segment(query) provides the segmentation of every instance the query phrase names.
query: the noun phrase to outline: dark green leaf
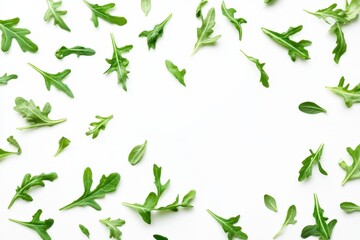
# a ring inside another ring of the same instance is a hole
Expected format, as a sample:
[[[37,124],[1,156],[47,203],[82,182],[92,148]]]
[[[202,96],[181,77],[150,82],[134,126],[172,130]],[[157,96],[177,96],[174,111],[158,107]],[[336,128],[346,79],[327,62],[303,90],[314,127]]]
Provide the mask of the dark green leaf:
[[[146,139],[144,143],[145,144],[138,145],[133,148],[128,157],[128,160],[130,164],[135,165],[139,162],[140,162],[144,155],[146,150],[147,143]]]
[[[165,60],[165,64],[168,70],[182,85],[186,87],[186,86],[185,82],[184,77],[186,73],[186,70],[184,69],[180,71],[178,67],[169,60]]]
[[[90,232],[89,231],[84,225],[80,224],[79,223],[79,227],[82,233],[87,236],[87,238],[91,239],[90,238]]]
[[[95,54],[96,53],[93,49],[80,46],[76,46],[71,48],[68,48],[64,46],[61,47],[61,48],[56,51],[55,56],[59,59],[63,59],[63,58],[72,54],[76,54],[78,56],[76,57],[85,56],[91,56]]]
[[[171,19],[172,15],[171,13],[163,22],[154,26],[153,30],[148,31],[144,31],[140,33],[139,37],[146,37],[147,39],[148,50],[152,48],[155,49],[157,40],[163,35],[164,28],[168,21]]]
[[[342,169],[345,170],[346,174],[344,179],[342,183],[342,185],[345,185],[348,181],[358,179],[360,178],[360,145],[358,145],[355,150],[354,150],[349,147],[348,146],[347,151],[351,157],[352,157],[353,161],[351,165],[347,165],[345,161],[341,161],[339,164]]]
[[[54,156],[56,157],[57,156],[66,148],[70,145],[71,141],[65,137],[62,137],[59,141],[59,146],[57,151]]]
[[[151,0],[141,0],[141,6],[142,10],[145,14],[147,16],[151,9]]]
[[[331,28],[332,30],[335,34],[337,39],[336,44],[336,46],[332,53],[336,56],[334,56],[334,61],[338,64],[342,55],[346,52],[347,48],[346,40],[345,39],[344,34],[342,31],[341,26],[337,21],[337,24],[336,22],[332,28]]]
[[[326,110],[315,103],[311,102],[304,102],[300,104],[298,108],[299,108],[299,110],[305,113],[310,114],[326,113],[327,112]]]
[[[14,74],[8,75],[5,73],[4,75],[0,77],[0,85],[7,85],[8,81],[12,80],[13,79],[17,79],[18,77],[18,76]]]
[[[124,17],[114,16],[109,14],[108,11],[109,11],[115,7],[114,3],[105,4],[105,5],[92,4],[88,2],[85,0],[82,1],[89,7],[92,12],[92,16],[91,19],[95,27],[98,27],[99,23],[97,18],[100,18],[107,22],[111,24],[115,24],[119,26],[124,26],[127,22],[127,21]]]
[[[241,51],[251,62],[255,63],[256,66],[260,72],[261,76],[260,77],[260,81],[264,87],[268,88],[269,86],[269,81],[268,83],[269,78],[267,74],[264,69],[265,63],[262,63],[257,59],[253,57],[247,55],[242,51]]]
[[[105,130],[106,127],[108,122],[113,118],[113,115],[111,115],[107,117],[102,117],[97,115],[97,116],[94,117],[100,121],[98,122],[93,122],[89,124],[94,128],[92,130],[90,127],[88,132],[86,132],[86,134],[87,136],[92,135],[92,139],[95,139],[99,134],[101,130]]]
[[[357,205],[351,202],[344,202],[340,204],[341,209],[347,213],[357,212],[360,211],[360,206]]]
[[[276,201],[272,196],[265,194],[264,197],[264,202],[266,207],[272,211],[277,212],[277,205]]]
[[[302,163],[303,166],[302,167],[299,172],[299,174],[298,181],[301,182],[306,180],[309,179],[312,174],[313,165],[318,164],[319,171],[324,175],[327,175],[326,171],[322,168],[320,161],[322,155],[324,144],[321,144],[320,146],[314,154],[310,148],[310,154]]]
[[[107,218],[99,221],[104,224],[110,231],[110,238],[113,238],[117,240],[121,240],[121,238],[122,232],[117,228],[123,226],[125,223],[125,221],[120,219],[111,220],[111,218]]]
[[[336,87],[327,87],[327,88],[337,95],[343,98],[347,107],[350,108],[355,103],[360,103],[360,84],[356,85],[353,89],[350,90],[349,87],[350,85],[348,84],[345,86],[344,87],[345,79],[346,78],[342,77],[339,82],[338,86]]]
[[[45,14],[44,19],[47,23],[48,22],[52,19],[54,19],[54,25],[58,25],[61,28],[65,30],[70,32],[71,31],[69,27],[67,26],[62,17],[63,16],[67,14],[67,11],[57,9],[62,6],[62,1],[55,2],[52,0],[45,0],[47,1],[48,9]]]
[[[8,156],[13,155],[20,155],[22,151],[21,147],[20,146],[17,141],[12,137],[14,136],[11,136],[7,138],[8,143],[16,147],[17,148],[17,152],[14,152],[6,151],[2,149],[0,149],[0,160],[3,159]]]
[[[242,29],[241,24],[246,23],[248,22],[243,18],[236,18],[235,16],[236,10],[233,8],[226,8],[225,2],[223,0],[221,8],[223,15],[234,25],[237,30],[239,34],[239,39],[241,42],[242,38]]]
[[[168,240],[168,238],[157,234],[155,234],[154,236],[153,234],[154,239],[159,240]]]
[[[296,214],[297,214],[296,207],[297,206],[293,205],[291,206],[290,206],[287,212],[287,214],[284,222],[281,228],[275,235],[273,238],[274,239],[276,239],[283,231],[287,225],[293,224],[293,225],[297,223],[297,220],[295,220]]]

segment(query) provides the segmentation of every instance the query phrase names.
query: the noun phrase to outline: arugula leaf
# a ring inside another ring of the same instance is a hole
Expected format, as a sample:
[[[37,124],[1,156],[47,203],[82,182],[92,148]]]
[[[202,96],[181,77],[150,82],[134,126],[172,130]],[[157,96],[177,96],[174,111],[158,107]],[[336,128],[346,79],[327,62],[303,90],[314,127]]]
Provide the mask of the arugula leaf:
[[[151,0],[141,0],[141,6],[142,10],[145,14],[147,16],[151,9]]]
[[[336,218],[328,223],[327,224],[328,218],[324,217],[324,211],[320,206],[317,195],[315,193],[314,196],[314,200],[315,204],[313,216],[317,224],[313,225],[309,225],[305,227],[302,231],[301,236],[302,238],[306,238],[311,236],[320,237],[320,239],[325,240],[329,240],[331,237],[332,232],[337,222]]]
[[[56,157],[57,156],[66,148],[70,145],[71,141],[65,137],[62,137],[59,141],[59,146],[57,151],[54,156]]]
[[[113,115],[111,115],[107,117],[102,117],[98,115],[94,117],[101,121],[97,122],[93,122],[89,125],[94,127],[92,130],[90,127],[88,132],[86,132],[86,134],[87,136],[92,135],[92,139],[95,139],[99,134],[101,130],[105,130],[106,127],[108,122],[113,118]]]
[[[275,198],[267,194],[265,194],[264,197],[264,201],[265,205],[268,209],[272,211],[277,212],[277,204]]]
[[[52,19],[54,19],[54,25],[59,25],[59,27],[65,30],[70,32],[71,31],[62,18],[62,16],[66,15],[67,13],[67,11],[62,10],[58,10],[58,8],[62,5],[62,1],[55,2],[52,0],[45,0],[47,1],[48,9],[45,14],[44,19],[47,23],[48,22]]]
[[[244,240],[248,239],[248,235],[243,232],[241,227],[239,226],[233,226],[239,221],[240,215],[235,216],[237,217],[232,217],[228,219],[223,218],[217,215],[211,211],[209,210],[206,211],[223,227],[224,232],[228,234],[228,238],[229,240],[233,240],[233,238],[244,239]]]
[[[305,113],[310,114],[326,113],[327,112],[326,110],[315,103],[307,101],[308,102],[304,102],[299,105],[299,110]]]
[[[157,234],[155,234],[154,236],[153,234],[154,239],[159,240],[168,240],[168,238]]]
[[[85,0],[82,1],[89,7],[92,12],[92,16],[91,19],[95,27],[98,27],[99,23],[97,18],[100,18],[107,22],[111,24],[117,24],[115,25],[121,26],[126,25],[127,21],[124,17],[114,16],[108,13],[108,11],[114,8],[116,4],[112,3],[111,3],[103,5],[93,4],[90,3]]]
[[[38,68],[32,64],[30,63],[28,63],[31,67],[43,76],[47,90],[50,91],[51,86],[53,86],[59,90],[63,92],[67,95],[72,98],[74,98],[74,96],[72,92],[69,87],[65,84],[64,85],[63,81],[71,72],[71,70],[69,69],[65,69],[64,71],[54,74],[48,73]]]
[[[38,46],[28,38],[25,36],[31,33],[28,29],[18,28],[13,27],[15,26],[19,23],[20,19],[18,18],[14,18],[12,19],[4,20],[0,20],[0,31],[2,31],[1,51],[6,52],[10,49],[12,42],[14,38],[18,43],[23,52],[29,51],[30,52],[34,53],[38,51]]]
[[[293,205],[291,206],[290,206],[287,212],[287,214],[284,222],[281,228],[275,235],[273,238],[274,239],[275,239],[282,233],[286,226],[291,224],[295,225],[297,222],[297,220],[295,220],[296,214],[297,214],[296,207],[297,206]]]
[[[315,16],[323,20],[327,23],[330,24],[328,18],[331,18],[337,22],[344,23],[348,22],[347,17],[346,11],[345,11],[341,9],[337,9],[337,4],[335,3],[324,9],[321,9],[315,12],[312,12],[305,10],[306,12]]]
[[[347,213],[351,213],[360,211],[360,206],[357,205],[351,202],[344,202],[340,204],[341,209]]]
[[[91,191],[92,184],[93,182],[91,169],[89,167],[85,169],[83,177],[84,193],[76,200],[62,208],[59,210],[67,210],[75,207],[82,206],[90,206],[96,210],[100,211],[101,209],[100,205],[94,200],[104,198],[106,194],[116,191],[118,185],[121,177],[118,173],[112,173],[108,176],[102,175],[102,176],[98,185],[95,189]]]
[[[346,3],[346,9],[345,9],[347,17],[347,20],[350,21],[354,20],[359,15],[360,11],[360,1],[358,0],[351,0],[351,1],[349,4],[347,0]]]
[[[45,221],[41,221],[40,218],[42,211],[40,208],[32,217],[32,220],[29,222],[25,222],[12,219],[8,219],[13,222],[21,225],[31,229],[35,231],[43,240],[51,240],[51,238],[49,234],[48,235],[47,230],[51,228],[54,222],[54,220],[50,218],[51,219],[46,219]]]
[[[17,79],[18,77],[18,76],[14,74],[9,75],[8,76],[6,72],[4,75],[0,77],[0,85],[7,85],[8,81],[12,80],[13,79]]]
[[[238,31],[239,35],[239,39],[241,42],[242,38],[242,29],[241,24],[246,23],[248,22],[243,18],[235,18],[235,14],[237,11],[233,8],[226,8],[225,2],[223,0],[221,7],[223,15],[233,24]]]
[[[118,84],[122,85],[123,90],[127,91],[126,82],[128,78],[128,73],[130,72],[126,69],[129,64],[129,63],[128,59],[124,58],[122,54],[130,52],[130,51],[133,47],[133,45],[127,45],[120,48],[117,47],[113,34],[111,33],[112,44],[113,48],[113,54],[112,59],[106,59],[106,60],[110,65],[109,69],[105,71],[104,75],[105,74],[109,74],[115,71],[117,74],[118,80]]]
[[[269,81],[268,83],[269,78],[267,74],[264,69],[265,63],[262,63],[257,59],[253,57],[249,56],[246,54],[241,50],[241,51],[251,62],[255,63],[256,67],[259,69],[260,73],[260,81],[264,87],[268,88],[269,86]]]
[[[338,64],[342,55],[346,52],[347,48],[346,40],[345,39],[343,31],[342,33],[341,24],[340,26],[339,22],[336,22],[331,29],[335,34],[337,39],[336,44],[337,44],[335,48],[332,53],[336,56],[334,56],[334,61]]]
[[[342,181],[342,185],[345,185],[348,181],[353,180],[360,178],[360,145],[358,145],[355,150],[354,150],[349,147],[348,146],[347,151],[351,157],[352,157],[353,161],[351,165],[347,165],[345,161],[341,161],[339,164],[342,169],[345,170],[346,174],[344,180]]]
[[[163,35],[164,28],[168,21],[171,19],[172,15],[171,13],[164,21],[154,26],[153,30],[151,30],[147,31],[147,30],[144,31],[139,34],[139,37],[146,37],[147,39],[147,43],[149,51],[151,48],[155,49],[157,40]]]
[[[215,25],[215,10],[216,9],[212,8],[208,11],[206,18],[204,20],[202,17],[202,24],[200,28],[197,28],[197,38],[198,38],[193,50],[193,54],[195,54],[198,50],[200,48],[204,46],[209,45],[215,44],[217,40],[222,36],[218,35],[214,37],[210,37],[214,31],[213,32],[213,28]]]
[[[164,207],[161,207],[154,210],[163,211],[170,210],[176,212],[177,212],[179,207],[186,208],[192,208],[194,207],[190,204],[195,197],[196,196],[196,192],[195,190],[191,190],[184,196],[180,204],[179,201],[179,195],[177,195],[176,200],[172,203]]]
[[[360,84],[356,85],[353,89],[350,90],[349,87],[350,85],[348,84],[345,86],[344,87],[345,79],[346,78],[342,77],[339,82],[338,86],[336,87],[325,87],[330,90],[337,95],[343,98],[347,107],[350,108],[351,108],[354,103],[360,103]]]
[[[142,160],[143,157],[145,153],[147,144],[147,140],[145,140],[144,144],[138,145],[133,148],[128,157],[128,160],[130,164],[135,165]]]
[[[105,225],[105,226],[109,228],[110,232],[110,238],[115,238],[113,239],[121,240],[121,238],[122,232],[117,228],[123,226],[125,223],[125,221],[120,219],[111,220],[111,218],[107,218],[99,221]]]
[[[322,155],[324,144],[321,144],[320,146],[315,153],[310,149],[310,154],[302,163],[303,166],[302,167],[299,172],[299,174],[298,181],[301,182],[307,180],[312,174],[313,165],[318,164],[318,168],[321,174],[322,173],[323,175],[327,175],[327,173],[322,167],[320,161]]]
[[[61,48],[56,51],[55,56],[59,59],[63,59],[63,58],[72,54],[76,54],[78,56],[76,57],[85,56],[90,56],[95,55],[96,52],[92,49],[90,48],[86,48],[81,46],[77,46],[70,48],[68,48],[64,46],[61,47]]]
[[[87,236],[88,239],[90,239],[90,232],[89,231],[84,225],[80,224],[79,223],[79,227],[82,233]]]
[[[17,199],[22,199],[29,202],[33,201],[33,198],[27,193],[30,188],[39,186],[41,187],[45,187],[45,185],[44,181],[48,181],[53,182],[58,177],[56,173],[53,173],[55,172],[47,174],[43,173],[39,175],[31,176],[31,174],[26,174],[23,179],[21,185],[16,188],[16,192],[10,203],[8,207],[9,210]]]
[[[57,120],[51,120],[48,116],[52,109],[51,105],[48,103],[46,103],[41,111],[40,108],[34,104],[33,100],[28,101],[21,97],[17,97],[15,100],[16,107],[15,105],[14,110],[21,114],[30,124],[29,126],[17,128],[17,129],[22,130],[37,128],[45,126],[49,126],[50,127],[63,122],[66,121],[66,118],[61,119]]]
[[[208,2],[208,0],[201,0],[201,1],[198,6],[196,10],[196,17],[199,18],[199,17],[203,18],[202,13],[202,9]]]
[[[167,69],[182,85],[186,87],[186,86],[185,82],[184,77],[186,73],[186,69],[184,69],[180,71],[178,67],[173,63],[169,60],[165,60],[165,64],[167,68]]]
[[[13,155],[20,155],[22,152],[22,150],[20,146],[16,140],[15,140],[13,136],[11,136],[7,138],[7,142],[12,145],[16,147],[17,148],[17,152],[12,152],[6,151],[0,148],[0,160],[3,159],[8,156]]]
[[[277,43],[286,48],[289,50],[288,53],[291,58],[291,60],[295,62],[297,57],[298,57],[305,60],[311,59],[310,58],[308,51],[304,48],[306,47],[310,45],[311,45],[311,41],[307,40],[301,40],[300,42],[296,42],[290,39],[289,37],[301,31],[303,27],[304,26],[300,25],[296,27],[290,27],[287,32],[282,33],[278,33],[268,29],[264,28],[261,28],[263,32]]]

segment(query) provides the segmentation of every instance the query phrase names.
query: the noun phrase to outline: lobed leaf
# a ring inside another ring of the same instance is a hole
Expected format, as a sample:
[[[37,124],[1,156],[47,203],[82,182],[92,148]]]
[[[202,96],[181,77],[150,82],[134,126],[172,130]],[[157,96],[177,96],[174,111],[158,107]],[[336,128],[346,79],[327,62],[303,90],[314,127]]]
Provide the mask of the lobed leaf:
[[[314,165],[317,164],[320,172],[321,173],[324,175],[327,175],[327,173],[322,167],[320,161],[322,154],[324,146],[322,143],[315,153],[310,149],[310,154],[302,163],[303,166],[302,167],[299,172],[299,174],[298,181],[301,182],[306,180],[309,179],[312,174],[312,170]]]
[[[108,122],[113,118],[113,115],[111,115],[107,117],[102,117],[98,115],[94,117],[100,121],[98,122],[93,122],[89,124],[94,128],[92,130],[90,127],[88,132],[86,132],[86,134],[87,136],[92,135],[92,139],[95,139],[99,134],[101,130],[105,130],[106,127]]]
[[[178,67],[173,63],[169,60],[165,60],[165,64],[167,68],[167,69],[182,85],[186,87],[186,86],[185,82],[184,77],[186,73],[186,69],[184,69],[180,71]]]
[[[237,18],[236,19],[235,14],[237,11],[233,8],[226,8],[225,2],[223,0],[221,7],[223,15],[230,21],[237,30],[239,34],[239,39],[241,42],[242,38],[242,28],[241,24],[247,23],[247,21],[243,18]]]
[[[0,85],[7,85],[7,84],[10,80],[17,79],[18,77],[18,76],[14,74],[8,75],[5,73],[4,75],[0,77]]]
[[[92,16],[91,19],[95,27],[98,27],[99,23],[97,18],[100,18],[107,22],[111,24],[114,24],[120,26],[126,25],[127,21],[124,17],[114,16],[108,13],[108,11],[109,11],[115,7],[115,3],[111,3],[103,5],[93,4],[90,3],[85,0],[82,1],[89,7],[89,8],[92,12]]]
[[[260,72],[260,81],[264,87],[268,88],[269,86],[269,78],[267,74],[264,69],[265,63],[262,63],[257,59],[253,57],[249,56],[242,51],[241,51],[248,59],[249,60],[254,63]]]
[[[157,42],[160,37],[162,37],[164,29],[165,26],[172,16],[172,14],[170,14],[164,21],[154,26],[153,30],[144,31],[139,34],[139,37],[146,37],[147,39],[147,43],[149,51],[151,48],[155,49],[156,45]]]
[[[63,58],[72,54],[74,54],[78,56],[76,57],[85,56],[90,56],[95,55],[96,52],[92,49],[90,48],[86,48],[81,46],[77,46],[70,48],[68,48],[64,46],[61,47],[61,48],[56,51],[55,56],[59,59],[63,59]]]
[[[16,152],[12,152],[4,150],[0,148],[0,160],[1,160],[11,155],[20,155],[22,152],[22,150],[19,144],[15,139],[13,136],[11,136],[7,138],[7,142],[17,148],[17,150]]]
[[[69,32],[71,31],[70,29],[64,21],[62,17],[67,14],[67,11],[57,9],[62,6],[62,1],[55,2],[52,0],[46,0],[47,2],[48,8],[45,14],[44,19],[47,23],[48,22],[52,19],[54,20],[54,25],[58,25],[61,28]]]
[[[125,221],[120,219],[111,220],[111,218],[107,218],[99,221],[104,224],[110,231],[110,238],[115,238],[113,239],[121,240],[121,238],[122,232],[117,228],[123,226],[125,223]]]
[[[336,87],[325,87],[337,95],[343,98],[347,107],[350,108],[351,108],[354,103],[360,103],[360,84],[357,85],[352,89],[350,91],[349,86],[351,85],[347,84],[348,85],[344,86],[345,82],[345,78],[343,77],[342,77],[339,82],[338,86]]]
[[[344,180],[342,181],[342,185],[344,185],[349,181],[354,180],[360,178],[360,145],[358,145],[354,150],[348,146],[347,151],[353,160],[353,161],[351,165],[347,165],[345,161],[341,161],[339,164],[340,166],[346,173]]]

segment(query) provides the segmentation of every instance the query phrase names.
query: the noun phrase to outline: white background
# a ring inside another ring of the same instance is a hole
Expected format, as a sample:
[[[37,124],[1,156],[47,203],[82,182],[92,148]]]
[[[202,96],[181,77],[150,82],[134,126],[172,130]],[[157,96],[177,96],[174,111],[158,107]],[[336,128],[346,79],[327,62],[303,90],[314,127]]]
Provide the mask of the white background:
[[[24,150],[20,157],[7,158],[0,163],[0,239],[40,239],[31,231],[7,220],[11,218],[28,221],[39,208],[43,209],[43,218],[55,218],[55,223],[49,232],[54,240],[86,238],[77,227],[80,222],[89,228],[92,239],[108,239],[108,230],[97,221],[108,217],[124,219],[123,239],[152,239],[152,234],[162,234],[172,240],[191,239],[227,239],[221,227],[205,212],[208,208],[225,218],[241,214],[240,224],[251,239],[271,239],[283,223],[288,207],[295,203],[298,209],[297,224],[289,226],[278,239],[300,239],[300,232],[305,225],[313,224],[313,193],[317,193],[326,217],[339,219],[332,239],[359,239],[360,214],[343,214],[338,205],[345,200],[360,203],[360,182],[356,181],[340,186],[345,173],[337,164],[342,159],[350,160],[345,147],[355,148],[360,142],[359,105],[347,110],[343,100],[326,90],[324,86],[336,86],[342,75],[353,86],[359,82],[359,61],[360,46],[359,21],[343,29],[349,46],[339,65],[334,64],[331,52],[335,46],[335,38],[328,30],[330,26],[303,11],[328,7],[333,1],[278,1],[274,6],[266,6],[263,1],[229,0],[225,4],[238,10],[237,16],[246,18],[249,23],[243,25],[243,41],[239,42],[237,32],[221,13],[221,0],[211,0],[204,13],[211,7],[216,7],[216,21],[215,34],[223,34],[216,46],[202,48],[192,57],[191,53],[196,40],[196,29],[201,23],[195,17],[195,10],[199,1],[181,0],[154,1],[149,17],[145,17],[140,8],[140,1],[116,1],[117,7],[112,13],[128,18],[128,24],[122,27],[111,25],[101,20],[99,28],[95,28],[90,20],[91,12],[82,1],[64,0],[62,9],[69,10],[64,19],[71,29],[71,34],[42,20],[47,7],[45,1],[0,0],[0,19],[21,18],[19,26],[32,30],[30,37],[40,48],[36,54],[22,53],[15,40],[9,52],[0,54],[0,73],[18,73],[19,78],[0,88],[0,146],[5,149],[11,148],[6,142],[7,136],[14,135]],[[171,178],[171,185],[160,203],[165,204],[173,201],[177,193],[183,195],[190,189],[197,189],[197,196],[192,210],[165,214],[153,214],[153,224],[147,225],[134,210],[122,206],[122,202],[143,202],[149,192],[154,190],[152,168],[153,163],[163,167],[163,180]],[[59,212],[59,208],[78,198],[83,193],[82,174],[87,165],[93,169],[95,187],[102,174],[119,172],[122,178],[118,190],[98,201],[104,210],[98,212],[88,207]],[[19,96],[34,100],[38,106],[51,102],[54,111],[49,115],[54,119],[66,117],[68,121],[54,127],[20,132],[15,128],[28,124],[13,109],[15,99]],[[305,27],[303,31],[295,36],[296,40],[308,39],[314,42],[308,49],[312,60],[292,62],[286,51],[262,33],[261,26],[280,32],[301,24]],[[126,56],[130,61],[127,93],[117,83],[116,74],[102,75],[108,66],[104,59],[112,57],[111,32],[115,35],[118,46],[133,44],[135,48]],[[31,190],[34,201],[30,203],[18,200],[9,211],[7,206],[25,174],[53,173],[58,172],[59,178],[45,187]],[[301,163],[308,155],[308,148],[315,150],[322,143],[326,144],[321,162],[330,175],[322,177],[316,168],[309,182],[299,183],[297,179]],[[43,78],[29,66],[27,61],[48,72],[55,73],[70,67],[72,73],[65,81],[75,94],[74,100],[54,88],[47,92]],[[146,39],[137,37],[141,31],[151,29],[167,17],[171,12],[173,16],[166,26],[163,37],[157,42],[156,50],[147,50]],[[55,59],[54,52],[63,45],[70,47],[81,45],[95,49],[97,54],[92,57],[68,57],[62,60]],[[95,115],[107,116],[111,114],[115,117],[94,141],[85,134]],[[265,69],[270,77],[270,88],[266,89],[259,82],[259,71],[241,54],[240,49],[266,63]],[[127,156],[134,145],[142,143],[148,139],[148,148],[143,161],[133,168],[127,161]],[[170,59],[181,68],[186,68],[186,89],[167,72],[164,59]],[[306,115],[297,109],[300,102],[311,100],[328,110],[328,114]],[[267,193],[277,198],[279,213],[274,213],[265,208],[262,197]],[[56,158],[53,157],[62,135],[72,140],[71,146]],[[337,1],[342,8],[345,1]]]

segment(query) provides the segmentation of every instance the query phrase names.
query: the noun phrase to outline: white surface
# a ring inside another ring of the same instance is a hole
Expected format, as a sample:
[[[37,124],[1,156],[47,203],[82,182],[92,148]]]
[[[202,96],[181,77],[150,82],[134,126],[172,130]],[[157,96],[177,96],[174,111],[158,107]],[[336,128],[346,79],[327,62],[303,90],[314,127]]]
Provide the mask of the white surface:
[[[340,159],[350,160],[345,147],[355,147],[360,143],[359,124],[359,105],[347,109],[341,99],[326,90],[324,86],[335,86],[342,75],[353,85],[359,83],[358,62],[360,47],[359,21],[344,29],[349,49],[337,66],[331,53],[335,45],[335,37],[328,33],[329,26],[303,11],[327,7],[332,1],[280,1],[272,6],[266,6],[263,1],[227,0],[226,5],[238,9],[237,16],[246,18],[249,23],[243,25],[243,41],[239,42],[237,32],[221,13],[220,0],[212,0],[205,10],[216,7],[216,21],[215,34],[223,34],[216,46],[202,48],[194,56],[190,56],[196,40],[196,29],[201,22],[193,16],[199,1],[182,0],[154,1],[148,18],[143,15],[139,1],[116,1],[117,9],[112,14],[125,16],[129,23],[122,27],[111,25],[101,20],[99,28],[95,28],[90,20],[91,12],[81,1],[64,0],[63,6],[68,12],[64,19],[73,32],[68,33],[42,20],[47,7],[45,1],[0,0],[0,19],[21,18],[19,26],[33,31],[29,36],[39,47],[39,53],[22,53],[15,41],[8,53],[0,53],[0,73],[17,73],[19,78],[0,88],[0,146],[7,149],[6,137],[13,134],[23,148],[22,156],[8,158],[0,163],[0,239],[39,239],[32,231],[10,222],[6,219],[30,220],[37,209],[43,209],[43,218],[55,218],[55,223],[49,232],[54,240],[71,239],[86,239],[77,227],[80,222],[89,228],[92,239],[108,239],[108,230],[97,221],[102,217],[122,218],[128,222],[122,227],[123,239],[151,239],[154,233],[165,235],[171,240],[192,239],[227,239],[222,229],[206,212],[207,207],[224,218],[241,214],[240,224],[251,239],[271,239],[282,225],[289,205],[296,204],[298,211],[297,224],[286,229],[279,239],[300,239],[300,232],[305,225],[313,224],[313,194],[317,192],[326,217],[339,219],[333,234],[333,239],[359,240],[357,226],[360,222],[360,214],[347,215],[340,210],[339,205],[342,201],[360,202],[359,181],[352,181],[344,187],[339,186],[345,174],[338,166]],[[153,163],[163,167],[163,180],[171,178],[171,185],[161,203],[171,202],[178,193],[182,195],[191,189],[196,189],[198,194],[192,210],[153,216],[153,223],[147,226],[136,212],[123,206],[122,202],[143,202],[149,192],[154,190],[152,168]],[[59,212],[59,208],[79,197],[83,193],[82,174],[87,165],[93,169],[95,186],[101,175],[117,171],[122,177],[118,190],[98,201],[104,210],[98,212],[89,207]],[[65,117],[68,121],[54,127],[21,132],[15,129],[26,124],[19,114],[12,110],[16,96],[32,99],[40,106],[49,101],[54,109],[50,116],[55,119]],[[312,60],[292,62],[286,51],[263,34],[260,28],[266,27],[280,32],[301,24],[305,27],[294,39],[308,39],[314,42],[308,49]],[[126,56],[130,62],[129,69],[128,92],[124,92],[117,83],[116,73],[109,76],[102,75],[109,65],[104,61],[112,55],[110,32],[115,35],[118,46],[133,44],[135,48]],[[25,173],[37,174],[55,171],[60,177],[54,182],[30,192],[35,200],[31,203],[18,200],[10,211],[6,208]],[[330,176],[322,176],[315,168],[312,177],[307,183],[299,183],[297,179],[302,160],[307,156],[309,148],[316,149],[321,143],[325,144],[322,162]],[[65,81],[75,94],[75,100],[54,89],[47,91],[42,77],[28,66],[27,61],[53,74],[71,67],[72,73]],[[174,13],[155,49],[148,52],[146,39],[137,37],[142,30],[149,29],[167,17],[169,13]],[[97,54],[92,57],[68,57],[61,61],[55,58],[54,52],[63,45],[69,47],[81,45],[95,49]],[[84,135],[96,114],[105,116],[115,114],[105,130],[94,140]],[[259,71],[241,54],[240,49],[266,63],[265,68],[270,77],[270,89],[265,89],[259,82]],[[142,162],[133,168],[127,161],[127,156],[133,146],[141,143],[148,139],[148,149]],[[164,59],[170,59],[181,68],[187,68],[185,89],[166,71]],[[298,104],[309,99],[328,109],[328,114],[306,115],[297,110]],[[278,200],[279,214],[274,213],[265,208],[262,197],[267,192]],[[56,158],[52,157],[63,135],[72,140],[71,146]],[[342,7],[344,1],[337,1]]]

